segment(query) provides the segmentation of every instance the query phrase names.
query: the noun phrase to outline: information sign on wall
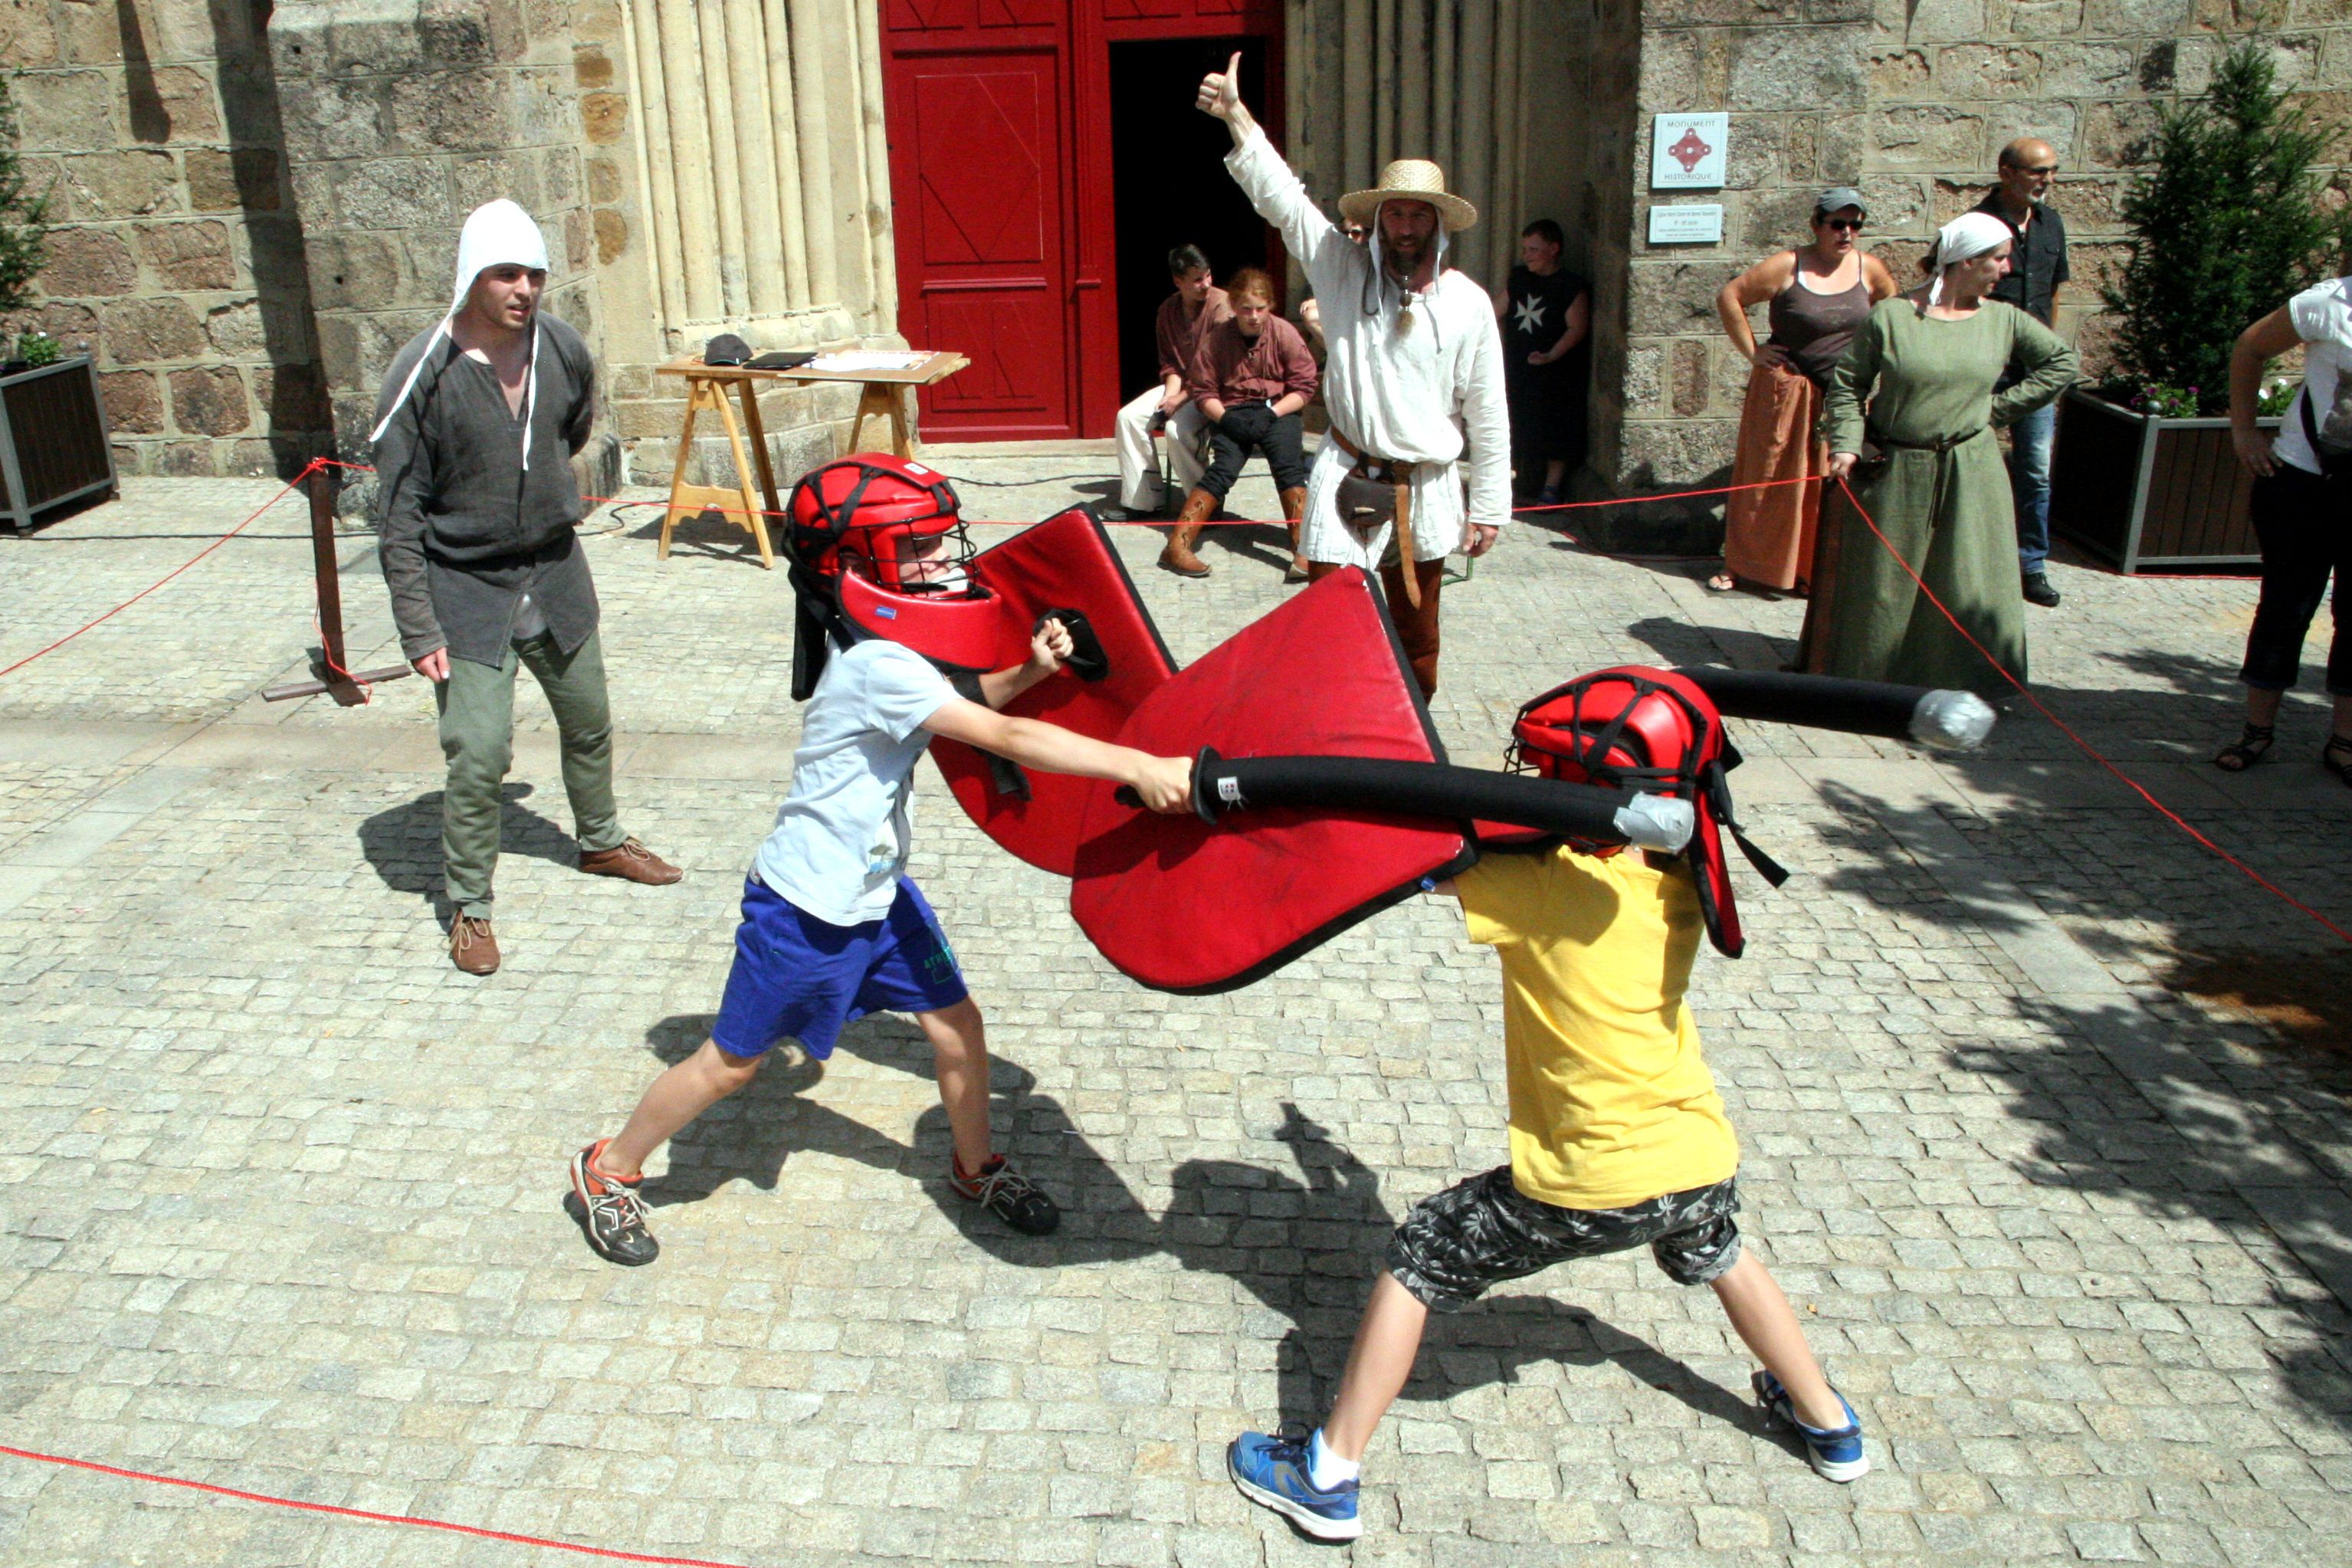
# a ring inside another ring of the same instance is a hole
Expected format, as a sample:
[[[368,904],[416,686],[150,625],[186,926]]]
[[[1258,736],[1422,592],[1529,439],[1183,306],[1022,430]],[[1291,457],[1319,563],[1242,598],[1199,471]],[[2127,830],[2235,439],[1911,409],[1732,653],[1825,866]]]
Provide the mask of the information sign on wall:
[[[1653,189],[1719,189],[1725,183],[1728,131],[1728,113],[1662,113],[1654,117],[1651,184]]]
[[[1722,241],[1724,207],[1719,204],[1654,205],[1649,209],[1648,238],[1652,244],[1718,244]]]

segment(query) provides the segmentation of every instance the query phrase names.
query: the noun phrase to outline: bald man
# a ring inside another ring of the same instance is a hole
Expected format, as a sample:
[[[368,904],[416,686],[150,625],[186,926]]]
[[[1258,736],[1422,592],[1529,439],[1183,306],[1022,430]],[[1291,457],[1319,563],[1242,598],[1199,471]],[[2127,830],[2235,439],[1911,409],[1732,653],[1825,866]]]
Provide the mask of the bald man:
[[[2016,234],[2011,271],[1995,285],[1990,296],[2023,310],[2045,325],[2053,325],[2060,291],[2070,277],[2064,221],[2044,200],[2053,184],[2058,165],[2055,149],[2045,140],[2022,136],[2005,146],[1999,157],[1998,183],[1977,209],[2000,218]],[[2048,581],[2050,466],[2057,408],[2054,400],[2012,425],[2011,469],[2023,595],[2029,603],[2055,608],[2061,597]]]

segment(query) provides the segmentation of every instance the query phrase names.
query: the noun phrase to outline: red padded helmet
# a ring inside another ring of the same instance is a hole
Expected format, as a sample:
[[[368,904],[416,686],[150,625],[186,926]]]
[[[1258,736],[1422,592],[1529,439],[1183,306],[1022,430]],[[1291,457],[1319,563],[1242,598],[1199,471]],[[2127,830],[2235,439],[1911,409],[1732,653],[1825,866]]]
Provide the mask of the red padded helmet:
[[[1738,957],[1745,945],[1721,839],[1727,830],[1760,873],[1778,887],[1788,873],[1748,842],[1734,820],[1726,773],[1740,759],[1726,737],[1718,710],[1699,687],[1677,673],[1644,667],[1617,667],[1583,676],[1555,688],[1523,706],[1514,722],[1510,766],[1563,781],[1643,791],[1692,801],[1697,822],[1686,853],[1692,862],[1701,910],[1712,942],[1728,956]],[[1620,847],[1577,843],[1575,848],[1595,855],[1613,854]]]
[[[904,645],[937,663],[973,672],[995,669],[1019,657],[1027,637],[1013,637],[1002,600],[972,579],[970,569],[975,552],[961,522],[957,497],[945,476],[914,460],[866,452],[827,463],[807,472],[794,487],[788,508],[787,549],[797,566],[824,589],[842,616],[861,630]],[[917,562],[914,545],[942,541]]]

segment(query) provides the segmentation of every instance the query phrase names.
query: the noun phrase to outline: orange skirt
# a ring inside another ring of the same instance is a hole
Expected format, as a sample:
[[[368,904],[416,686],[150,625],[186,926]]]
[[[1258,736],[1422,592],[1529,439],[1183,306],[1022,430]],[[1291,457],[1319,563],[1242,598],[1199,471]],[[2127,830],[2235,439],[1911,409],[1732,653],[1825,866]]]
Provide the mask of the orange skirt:
[[[1786,367],[1759,367],[1753,371],[1744,402],[1732,478],[1734,485],[1811,478],[1818,482],[1826,474],[1829,452],[1814,435],[1821,405],[1821,395],[1809,377]],[[1724,569],[1738,579],[1782,591],[1804,591],[1811,581],[1822,485],[1816,482],[1733,493],[1727,500]]]

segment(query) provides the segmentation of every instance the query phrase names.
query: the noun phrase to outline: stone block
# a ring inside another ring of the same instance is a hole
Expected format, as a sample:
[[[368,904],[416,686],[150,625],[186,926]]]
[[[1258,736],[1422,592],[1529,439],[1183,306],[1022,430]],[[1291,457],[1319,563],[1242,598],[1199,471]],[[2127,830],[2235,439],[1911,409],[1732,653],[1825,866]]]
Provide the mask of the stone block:
[[[1822,173],[1821,152],[1822,127],[1819,119],[1810,116],[1795,116],[1787,121],[1784,125],[1783,164],[1786,178],[1800,183],[1825,183]]]
[[[45,301],[34,309],[28,321],[20,314],[19,323],[21,330],[43,331],[67,346],[69,352],[81,353],[102,338],[98,312],[90,305],[53,300]]]
[[[2128,182],[2121,179],[2063,178],[2054,189],[2051,200],[2063,215],[2069,229],[2070,242],[2076,237],[2111,232],[2124,227],[2120,208],[2128,189]]]
[[[596,256],[600,264],[609,264],[627,252],[630,233],[627,220],[623,213],[614,208],[598,208],[593,212],[593,221]]]
[[[1627,488],[1659,489],[1704,484],[1728,470],[1736,446],[1737,420],[1678,421],[1629,421],[1622,429],[1619,482]]]
[[[2085,33],[2100,37],[2161,37],[2177,36],[2188,30],[2195,7],[2195,0],[2085,0],[2084,20]],[[2240,28],[2249,25],[2250,19],[2241,14],[2233,26]]]
[[[222,123],[211,78],[205,71],[188,66],[169,66],[153,68],[151,87],[165,129],[163,140],[183,142],[213,142],[222,138]],[[134,118],[138,111],[135,95],[131,100]]]
[[[2130,91],[2141,68],[2141,55],[2136,47],[2127,45],[2063,41],[2043,45],[2038,49],[2042,64],[2040,90],[2048,94],[2073,97],[2117,96]]]
[[[2133,168],[2146,162],[2150,154],[2149,142],[2158,124],[2157,106],[2142,100],[2092,103],[2083,132],[2079,162],[2094,168]]]
[[[579,113],[583,132],[591,144],[607,145],[620,141],[627,130],[627,100],[616,92],[599,91],[586,94],[579,100]]]
[[[1805,21],[1818,24],[1835,23],[1867,23],[1874,19],[1875,6],[1873,0],[1802,0],[1801,14]]]
[[[2081,27],[2084,0],[2014,0],[2008,7],[2010,35],[2021,38],[2054,38],[2073,34]]]
[[[624,175],[619,163],[611,157],[599,157],[587,161],[585,171],[589,201],[598,205],[618,204],[624,196]]]
[[[371,233],[346,232],[316,237],[310,240],[308,252],[314,304],[321,310],[381,309],[407,298],[415,276],[408,266],[408,249],[398,236]]]
[[[163,287],[175,290],[218,290],[236,287],[236,268],[227,226],[219,220],[206,220],[144,226],[138,231],[138,245],[145,262]]]
[[[1870,136],[1882,163],[1898,168],[1941,169],[1976,167],[1988,162],[1983,118],[1961,110],[1941,106],[1921,106],[1881,110],[1870,115]]]
[[[284,207],[278,155],[273,148],[252,147],[233,149],[193,148],[184,156],[185,186],[191,209],[200,212],[278,212]]]
[[[484,70],[445,70],[394,79],[387,93],[385,141],[375,152],[449,152],[492,151],[524,143],[499,74]]]
[[[1664,414],[1664,373],[1669,345],[1661,342],[1632,345],[1626,351],[1622,384],[1624,409],[1631,416]]]
[[[312,41],[299,72],[279,67],[280,79],[316,74],[337,79],[394,76],[428,70],[436,64],[425,29],[406,20],[383,20],[356,16],[337,17],[311,33]]]
[[[1726,163],[1726,190],[1751,190],[1779,184],[1782,178],[1781,143],[1784,126],[1776,117],[1745,114],[1733,117]]]
[[[428,64],[441,68],[478,68],[497,63],[502,56],[489,8],[458,0],[425,0],[419,8],[417,29]],[[513,11],[508,6],[504,18],[511,27]]]
[[[344,229],[383,230],[453,226],[458,220],[454,213],[443,164],[436,159],[415,156],[386,156],[339,171],[335,184],[336,215]]]
[[[1690,417],[1705,412],[1709,405],[1710,375],[1708,344],[1705,340],[1685,338],[1673,345],[1671,407],[1677,417]]]
[[[593,45],[575,45],[572,57],[574,82],[580,89],[590,91],[613,87],[615,76],[615,69],[611,57],[602,47]]]
[[[253,401],[261,411],[267,428],[275,433],[319,431],[326,426],[329,408],[318,366],[309,363],[289,363],[259,367],[251,373]]]
[[[59,210],[51,216],[81,221],[147,216],[175,211],[178,205],[177,174],[170,153],[159,151],[126,150],[63,158],[58,162],[61,176]]]
[[[193,309],[177,298],[117,300],[102,306],[100,316],[106,352],[114,365],[136,365],[194,359],[205,353],[205,342]]]
[[[383,98],[391,94],[373,80],[303,79],[280,76],[279,100],[286,155],[297,165],[344,159],[381,158],[394,145],[392,122]],[[422,97],[420,79],[404,79]]]
[[[220,57],[244,60],[263,45],[251,13],[258,7],[215,5],[213,0],[144,0],[139,11],[152,21],[155,58],[177,62],[208,60]]]
[[[110,227],[62,226],[50,230],[45,237],[46,262],[38,280],[40,289],[48,295],[68,297],[105,297],[131,293],[137,287],[139,268],[121,231]]]
[[[1997,100],[2038,91],[2042,64],[2040,54],[2032,49],[1966,43],[1942,49],[1936,56],[1935,78],[1938,96],[1960,102]]]
[[[545,145],[568,142],[573,134],[573,105],[575,95],[562,73],[550,68],[523,68],[509,73],[512,120],[517,145]]]
[[[572,6],[571,30],[574,39],[611,44],[617,47],[621,43],[626,25],[622,7],[611,0],[581,0]]]
[[[2079,141],[2077,131],[2078,112],[2074,103],[2063,101],[2021,102],[1989,105],[1986,122],[1988,142],[1992,152],[1987,166],[1989,178],[1997,163],[1998,150],[2021,138],[2032,137],[2048,142],[2055,152],[2062,167],[2074,161]]]
[[[61,0],[55,9],[57,49],[65,63],[103,66],[120,64],[125,56],[121,15],[114,5],[90,0]],[[144,54],[147,47],[142,37],[140,47]]]
[[[524,151],[459,159],[449,166],[450,210],[454,214],[463,215],[491,200],[502,197],[512,200],[536,215],[546,205],[539,173],[539,160]]]
[[[1916,178],[1899,176],[1878,176],[1864,180],[1860,186],[1867,202],[1866,214],[1870,232],[1880,235],[1922,232],[1948,219],[1929,219],[1927,195]]]
[[[152,471],[161,476],[179,478],[214,477],[215,473],[213,443],[208,440],[194,439],[152,444],[153,467]]]
[[[1818,105],[1837,106],[1863,100],[1868,89],[1864,44],[1854,29],[1844,28],[1803,28],[1738,35],[1732,46],[1729,103],[1733,109],[1783,110]]]
[[[1684,261],[1642,258],[1633,262],[1628,289],[1628,333],[1633,337],[1669,337],[1702,333],[1715,329],[1714,295],[1743,265],[1729,258]]]
[[[15,70],[51,66],[59,62],[58,44],[49,5],[43,0],[0,0],[0,60]]]
[[[1646,107],[1671,112],[1701,100],[1703,87],[1700,37],[1692,33],[1654,32],[1643,38],[1640,59],[1639,103]]]
[[[171,372],[168,377],[174,424],[184,433],[219,437],[234,435],[251,428],[252,416],[243,374],[234,367],[193,367]]]
[[[1937,179],[1933,184],[1932,209],[1929,217],[1930,226],[1938,227],[1981,203],[1994,182],[1989,176],[1982,180],[1953,179]]]
[[[1893,29],[1915,45],[1981,39],[1986,34],[1986,0],[1917,0],[1915,5],[1906,2],[1909,15]]]
[[[226,443],[216,455],[221,474],[231,477],[273,477],[280,471],[275,445],[270,440],[247,438]]]
[[[540,154],[541,178],[546,205],[551,210],[581,205],[583,184],[579,153],[568,145],[548,148]]]
[[[1737,223],[1727,223],[1727,233],[1742,254],[1760,255],[1811,242],[1811,221],[1819,190],[1810,186],[1785,186],[1754,196],[1737,213]]]
[[[15,86],[14,96],[19,121],[19,147],[27,151],[98,152],[113,148],[119,140],[113,113],[114,86],[105,73],[90,70],[42,72],[38,77],[21,79]]]
[[[1867,73],[1871,98],[1874,100],[1915,99],[1932,96],[1936,89],[1935,74],[1927,50],[1898,47],[1874,49],[1868,58]]]
[[[98,379],[108,426],[115,434],[156,434],[165,429],[165,415],[161,388],[155,374],[144,371],[101,372]]]
[[[143,476],[152,472],[152,459],[150,455],[154,449],[154,444],[148,442],[128,442],[118,439],[110,442],[110,451],[118,476]]]
[[[208,310],[205,323],[205,335],[217,353],[230,359],[252,358],[266,353],[268,337],[258,300],[246,300]]]

